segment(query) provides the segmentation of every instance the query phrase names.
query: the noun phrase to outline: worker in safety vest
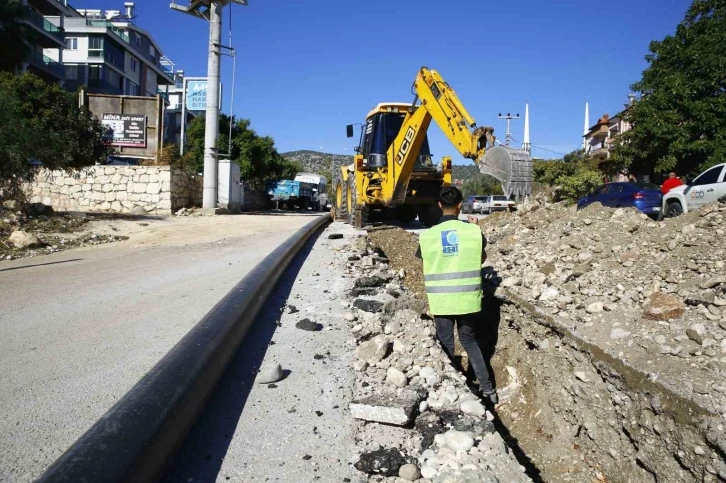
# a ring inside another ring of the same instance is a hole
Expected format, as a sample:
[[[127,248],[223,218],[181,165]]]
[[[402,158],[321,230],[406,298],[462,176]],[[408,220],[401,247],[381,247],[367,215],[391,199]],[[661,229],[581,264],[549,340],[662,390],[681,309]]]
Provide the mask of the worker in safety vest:
[[[486,258],[485,250],[486,240],[474,217],[469,217],[469,222],[459,221],[463,198],[462,193],[455,187],[443,187],[440,192],[438,205],[444,212],[439,224],[427,230],[420,235],[417,257],[423,260],[424,282],[430,309],[435,319],[437,336],[448,356],[453,360],[454,352],[454,326],[456,322],[460,342],[466,353],[480,385],[481,394],[485,401],[495,405],[499,401],[491,383],[489,373],[480,348],[476,340],[476,322],[482,309],[481,267]]]

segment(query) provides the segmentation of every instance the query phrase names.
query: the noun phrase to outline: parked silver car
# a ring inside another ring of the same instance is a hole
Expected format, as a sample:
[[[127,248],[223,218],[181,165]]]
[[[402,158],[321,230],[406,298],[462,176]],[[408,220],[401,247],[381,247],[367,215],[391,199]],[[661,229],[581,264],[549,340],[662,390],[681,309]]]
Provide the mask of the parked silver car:
[[[462,208],[462,213],[482,213],[484,208],[484,203],[489,196],[475,196],[473,195],[468,197],[463,201]]]

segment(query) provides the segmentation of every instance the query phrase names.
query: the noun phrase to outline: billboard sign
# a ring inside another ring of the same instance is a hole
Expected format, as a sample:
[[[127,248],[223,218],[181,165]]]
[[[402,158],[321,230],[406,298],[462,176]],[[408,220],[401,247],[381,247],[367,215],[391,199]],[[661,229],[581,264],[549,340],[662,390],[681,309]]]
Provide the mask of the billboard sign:
[[[123,146],[130,147],[145,148],[147,143],[146,134],[146,129],[147,117],[143,115],[115,113],[103,113],[101,121],[106,130],[103,140],[112,146]]]
[[[207,88],[207,80],[187,80],[186,109],[190,111],[202,111],[206,110]]]

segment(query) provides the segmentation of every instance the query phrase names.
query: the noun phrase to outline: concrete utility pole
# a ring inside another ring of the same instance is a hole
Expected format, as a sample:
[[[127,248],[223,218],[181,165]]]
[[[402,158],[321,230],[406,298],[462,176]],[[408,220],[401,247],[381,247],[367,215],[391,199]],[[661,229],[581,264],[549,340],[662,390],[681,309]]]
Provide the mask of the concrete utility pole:
[[[520,117],[519,113],[513,116],[509,113],[504,117],[500,112],[497,117],[500,119],[507,119],[507,126],[505,136],[505,145],[510,146],[512,140],[511,131],[511,120],[518,120]]]
[[[522,148],[525,151],[529,154],[531,154],[530,130],[529,119],[529,107],[527,102],[525,109],[525,118],[524,137],[523,141]]]
[[[175,2],[170,5],[171,9],[203,18],[209,22],[209,32],[206,113],[203,184],[203,209],[213,212],[217,207],[218,187],[218,164],[217,141],[219,130],[219,107],[220,58],[222,54],[221,35],[222,9],[227,5],[231,3],[247,6],[248,0],[190,0],[188,7],[179,6]]]

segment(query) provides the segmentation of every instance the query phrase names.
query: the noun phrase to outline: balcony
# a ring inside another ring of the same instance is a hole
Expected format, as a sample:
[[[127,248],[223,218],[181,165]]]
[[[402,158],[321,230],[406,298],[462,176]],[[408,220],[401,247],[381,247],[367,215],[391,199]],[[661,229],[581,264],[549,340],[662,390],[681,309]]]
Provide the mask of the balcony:
[[[64,47],[65,43],[65,34],[63,30],[49,21],[40,14],[36,13],[32,8],[26,6],[25,13],[24,22],[32,27],[38,32],[42,34],[37,41],[39,45],[45,48],[55,48]]]
[[[34,50],[28,60],[29,65],[34,68],[59,80],[65,78],[65,73],[63,65],[44,55],[41,52]]]
[[[129,35],[116,27],[110,22],[106,20],[102,19],[91,19],[85,18],[86,25],[92,27],[99,27],[104,28],[112,33],[128,44],[129,42]]]
[[[122,89],[102,79],[89,79],[88,86],[88,91],[92,93],[104,94],[115,95],[122,95]]]

